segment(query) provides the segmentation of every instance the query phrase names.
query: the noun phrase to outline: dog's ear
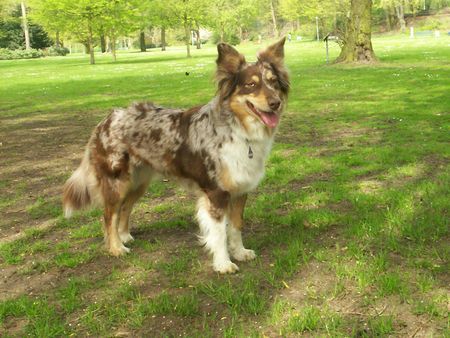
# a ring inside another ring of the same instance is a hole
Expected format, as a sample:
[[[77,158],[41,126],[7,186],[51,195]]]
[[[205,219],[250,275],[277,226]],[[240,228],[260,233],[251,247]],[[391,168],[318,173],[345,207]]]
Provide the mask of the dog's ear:
[[[236,75],[240,70],[246,62],[245,57],[241,54],[234,48],[230,45],[224,43],[220,43],[217,45],[218,53],[218,57],[216,61],[217,67],[216,75],[216,79],[218,84],[218,91],[220,92],[220,96],[222,100],[226,99],[230,95],[234,88],[233,87],[235,84]]]
[[[220,43],[217,45],[218,53],[218,57],[216,61],[218,70],[217,68],[218,73],[221,72],[228,74],[236,74],[245,63],[245,57],[241,54],[232,46],[224,43]]]
[[[286,38],[284,36],[282,39],[266,48],[266,49],[258,53],[258,60],[263,62],[267,62],[273,64],[277,64],[281,66],[283,65],[284,61],[284,46]]]
[[[258,62],[264,62],[270,64],[270,65],[277,76],[281,91],[287,97],[289,91],[290,85],[289,77],[288,72],[284,65],[284,51],[285,37],[280,40],[274,44],[270,46],[257,54]]]

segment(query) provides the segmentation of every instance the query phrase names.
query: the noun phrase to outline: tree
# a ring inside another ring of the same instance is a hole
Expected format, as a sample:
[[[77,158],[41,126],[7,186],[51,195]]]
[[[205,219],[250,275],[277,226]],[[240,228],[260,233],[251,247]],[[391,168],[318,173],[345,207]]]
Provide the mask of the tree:
[[[26,46],[25,37],[22,24],[22,13],[21,4],[12,1],[6,6],[5,2],[0,3],[0,9],[4,11],[0,14],[0,48],[21,49]],[[51,46],[53,43],[43,28],[31,20],[27,20],[30,47],[39,49]]]
[[[247,34],[250,29],[255,26],[260,8],[258,0],[240,0],[235,12],[236,18],[237,18],[239,39],[242,40],[246,38],[244,34]]]
[[[111,51],[114,61],[116,61],[116,39],[121,35],[125,35],[138,29],[138,18],[139,12],[135,2],[130,0],[106,0],[102,5],[103,12],[99,18],[100,25],[110,38],[111,44]]]
[[[143,24],[143,28],[147,27],[151,25],[155,26],[160,28],[161,40],[161,48],[164,52],[166,48],[166,30],[175,26],[180,23],[179,17],[177,16],[177,12],[173,10],[166,0],[154,0],[150,2],[148,7],[144,10],[144,14],[141,20]]]
[[[279,33],[276,16],[276,11],[274,3],[275,0],[269,0],[270,4],[270,11],[272,20],[273,30],[273,36],[275,37],[279,37]]]
[[[371,42],[371,18],[372,0],[351,0],[350,14],[347,20],[341,53],[335,62],[372,62],[377,60]]]
[[[219,42],[231,42],[226,40],[226,36],[229,36],[231,32],[235,30],[238,25],[235,11],[238,6],[238,1],[236,0],[227,1],[219,0],[211,1],[210,14],[208,25],[209,26],[215,29],[219,36]]]
[[[116,38],[122,34],[126,34],[136,29],[137,15],[135,11],[137,0],[79,0],[75,1],[71,0],[34,0],[36,16],[34,17],[50,30],[63,33],[70,37],[75,37],[75,39],[84,44],[90,56],[90,63],[95,64],[94,48],[97,42],[97,38],[105,35],[109,36],[112,45],[111,49],[114,61],[116,57],[115,52],[115,46]]]
[[[73,36],[79,41],[84,44],[90,56],[90,63],[95,65],[94,49],[95,43],[94,34],[100,26],[99,20],[104,12],[107,0],[79,0],[75,1],[69,0],[34,0],[36,15],[36,19],[49,29],[64,33],[69,36]]]
[[[207,11],[209,1],[205,0],[167,0],[166,5],[170,10],[170,17],[174,16],[184,29],[184,38],[186,46],[187,57],[191,57],[190,51],[191,37],[191,30],[196,24],[199,25],[203,22],[205,13],[209,12]]]
[[[24,33],[25,42],[25,46],[26,50],[27,50],[31,49],[30,38],[28,23],[27,18],[27,13],[26,6],[24,1],[21,1],[20,6],[21,4],[22,22],[22,26]]]
[[[14,1],[15,0],[0,0],[0,19],[4,19],[9,17],[12,11],[15,9],[16,5]]]
[[[214,29],[217,34],[220,42],[227,42],[233,44],[237,43],[244,38],[244,31],[248,31],[255,23],[261,4],[259,0],[230,0],[226,1],[220,0],[214,0],[210,2],[210,8],[209,15],[204,21],[206,25]]]
[[[32,10],[30,16],[33,21],[38,22],[44,27],[47,32],[55,37],[55,43],[59,48],[60,42],[60,33],[65,30],[59,26],[65,26],[61,19],[61,13],[59,9],[59,1],[53,0],[28,0]]]
[[[341,22],[345,19],[350,7],[350,2],[347,0],[311,0],[307,1],[299,0],[280,0],[279,5],[279,12],[282,18],[290,22],[293,29],[297,31],[300,30],[300,23],[312,25],[316,26],[316,16],[319,20],[320,28],[325,29],[327,33],[331,31],[337,32],[342,29]]]

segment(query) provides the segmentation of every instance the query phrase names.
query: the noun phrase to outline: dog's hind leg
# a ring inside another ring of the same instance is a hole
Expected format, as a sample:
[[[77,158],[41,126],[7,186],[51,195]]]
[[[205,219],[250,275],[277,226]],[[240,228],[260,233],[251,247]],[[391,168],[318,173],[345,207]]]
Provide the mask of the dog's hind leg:
[[[130,250],[122,244],[118,231],[119,220],[121,211],[121,204],[120,202],[112,204],[105,202],[104,221],[105,241],[109,251],[113,256],[120,256],[129,252]]]
[[[246,261],[254,259],[256,256],[253,250],[246,249],[243,245],[241,232],[243,224],[243,214],[247,196],[246,194],[241,196],[232,198],[230,202],[229,215],[229,223],[227,227],[227,232],[230,252],[233,258],[239,261]]]
[[[127,195],[129,187],[129,181],[121,181],[117,179],[108,178],[104,178],[101,183],[104,203],[104,232],[105,244],[109,252],[114,256],[120,256],[129,252],[130,250],[122,244],[118,231],[119,227],[121,210],[124,203],[125,196]]]
[[[120,212],[120,217],[118,229],[120,239],[124,244],[134,240],[130,233],[129,227],[129,221],[130,215],[132,211],[133,206],[138,199],[145,193],[148,183],[149,182],[142,184],[136,189],[128,193],[122,205]]]
[[[197,207],[197,219],[201,230],[200,239],[201,243],[213,254],[213,266],[214,270],[220,273],[233,273],[239,270],[238,266],[231,261],[229,255],[227,245],[227,211],[229,204],[229,194],[222,191],[212,191],[198,200]]]

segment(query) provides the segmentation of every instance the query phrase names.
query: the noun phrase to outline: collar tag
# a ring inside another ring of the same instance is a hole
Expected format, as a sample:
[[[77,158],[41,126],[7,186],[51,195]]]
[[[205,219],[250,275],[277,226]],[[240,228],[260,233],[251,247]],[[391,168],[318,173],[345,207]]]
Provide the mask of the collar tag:
[[[246,139],[246,142],[248,146],[248,158],[252,159],[253,157],[253,151],[250,145],[250,141],[249,143],[248,139]]]

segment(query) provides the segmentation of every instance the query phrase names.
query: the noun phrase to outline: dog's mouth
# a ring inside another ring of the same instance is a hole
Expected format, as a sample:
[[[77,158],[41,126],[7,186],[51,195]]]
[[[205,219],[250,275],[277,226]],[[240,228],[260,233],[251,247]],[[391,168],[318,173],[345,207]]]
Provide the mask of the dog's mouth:
[[[246,101],[247,105],[252,112],[260,118],[263,123],[267,126],[271,128],[275,128],[277,125],[279,121],[279,115],[273,111],[266,112],[258,109],[250,102]]]

